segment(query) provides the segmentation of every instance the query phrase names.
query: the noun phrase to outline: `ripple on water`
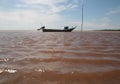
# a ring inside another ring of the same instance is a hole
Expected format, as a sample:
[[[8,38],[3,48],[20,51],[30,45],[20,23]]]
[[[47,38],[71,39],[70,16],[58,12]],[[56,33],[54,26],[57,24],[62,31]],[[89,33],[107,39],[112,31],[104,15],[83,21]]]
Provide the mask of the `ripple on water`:
[[[85,32],[81,33],[77,32],[65,33],[51,33],[31,32],[23,31],[25,32],[8,32],[0,33],[0,83],[3,84],[56,84],[96,84],[100,83],[101,84],[119,84],[120,80],[119,81],[120,75],[120,51],[119,47],[120,43],[120,38],[119,40],[120,34],[118,33],[107,33],[96,32],[98,33],[92,32]]]
[[[0,73],[5,73],[3,72],[12,73],[16,73],[18,71],[14,69],[0,69]]]

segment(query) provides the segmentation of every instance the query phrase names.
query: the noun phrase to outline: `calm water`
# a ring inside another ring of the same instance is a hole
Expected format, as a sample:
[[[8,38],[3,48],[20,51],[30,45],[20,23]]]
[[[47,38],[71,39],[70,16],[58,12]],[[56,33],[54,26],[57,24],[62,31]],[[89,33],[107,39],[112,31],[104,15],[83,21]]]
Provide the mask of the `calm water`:
[[[85,32],[81,33],[79,32],[57,33],[46,33],[35,31],[0,31],[0,84],[120,84],[120,32]]]

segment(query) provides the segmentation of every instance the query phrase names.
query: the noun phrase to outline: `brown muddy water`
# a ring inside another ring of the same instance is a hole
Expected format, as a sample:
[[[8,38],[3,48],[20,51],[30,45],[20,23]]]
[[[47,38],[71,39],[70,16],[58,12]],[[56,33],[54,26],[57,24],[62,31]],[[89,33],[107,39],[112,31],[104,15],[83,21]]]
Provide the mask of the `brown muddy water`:
[[[79,33],[81,32],[53,33],[46,33],[35,31],[0,31],[0,84],[120,84],[120,32],[85,32]]]

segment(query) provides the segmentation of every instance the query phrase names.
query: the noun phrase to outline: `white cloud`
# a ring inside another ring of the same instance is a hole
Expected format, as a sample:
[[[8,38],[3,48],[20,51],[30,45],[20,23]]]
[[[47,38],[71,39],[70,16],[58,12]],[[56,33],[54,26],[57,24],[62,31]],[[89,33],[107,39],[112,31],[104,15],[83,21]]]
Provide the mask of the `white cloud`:
[[[111,21],[109,17],[103,17],[102,19],[101,17],[101,22],[104,23],[109,23]]]
[[[21,27],[28,28],[26,27],[33,28],[35,25],[35,27],[40,26],[42,25],[40,24],[45,24],[49,26],[54,26],[52,25],[59,26],[59,24],[65,24],[64,19],[59,13],[65,10],[67,10],[77,7],[78,3],[79,0],[75,0],[69,1],[72,3],[68,3],[68,0],[20,0],[20,3],[14,4],[16,8],[14,9],[16,10],[8,11],[0,11],[0,25],[1,23],[0,27],[3,28],[11,27],[11,28],[15,27],[16,28]],[[60,23],[61,22],[63,23]]]
[[[85,25],[85,27],[89,27],[93,28],[91,27],[96,28],[105,28],[109,26],[109,24],[107,23],[96,23],[90,22],[86,22]]]
[[[49,5],[53,5],[57,3],[60,3],[68,1],[66,0],[21,0],[23,3],[28,4],[38,4]]]
[[[7,12],[2,12],[4,11],[0,12],[0,19],[3,20],[10,21],[14,21],[21,22],[19,21],[25,22],[29,22],[27,23],[33,22],[33,20],[37,18],[37,13],[36,13],[33,11],[28,11],[23,10],[19,11]]]
[[[16,10],[18,11],[9,12],[5,12],[1,11],[3,12],[0,11],[0,21],[1,25],[0,26],[4,28],[5,27],[9,27],[7,28],[12,27],[17,27],[15,28],[22,27],[26,28],[24,27],[30,27],[30,29],[33,29],[31,28],[35,26],[38,27],[42,25],[40,24],[44,24],[49,25],[49,24],[57,22],[61,20],[62,18],[60,15],[56,14],[45,14],[41,13],[31,10]]]
[[[45,10],[48,14],[48,12],[51,13],[58,13],[64,10],[65,10],[77,7],[78,2],[77,4],[78,0],[74,0],[70,3],[68,3],[68,0],[21,0],[21,3],[23,4],[17,4],[16,7],[27,7],[32,8],[30,7],[35,8],[41,9],[41,11]]]
[[[117,8],[112,10],[106,13],[106,15],[118,14],[120,13],[120,7]]]
[[[44,14],[31,10],[26,10],[28,11],[24,10],[19,10],[17,11],[7,13],[9,12],[0,12],[0,19],[8,20],[15,21],[19,21],[17,22],[21,21],[31,23],[29,22],[34,22],[36,20],[41,20],[49,22],[53,22],[58,20],[59,18],[60,20],[60,16],[56,14],[50,14],[52,15]]]

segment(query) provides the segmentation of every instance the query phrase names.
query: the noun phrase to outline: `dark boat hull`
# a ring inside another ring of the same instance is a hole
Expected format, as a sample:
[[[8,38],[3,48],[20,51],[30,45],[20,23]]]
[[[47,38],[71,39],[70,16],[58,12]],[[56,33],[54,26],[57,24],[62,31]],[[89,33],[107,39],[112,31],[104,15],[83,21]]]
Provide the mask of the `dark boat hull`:
[[[42,28],[37,29],[38,31],[42,30],[44,32],[70,32],[74,30],[77,26],[70,28],[67,26],[63,28],[65,29],[46,29],[45,26],[40,27]]]
[[[42,29],[43,32],[70,32],[75,29],[73,28],[69,29],[65,29],[67,30],[63,29],[64,30],[60,29],[62,30],[58,29]]]

